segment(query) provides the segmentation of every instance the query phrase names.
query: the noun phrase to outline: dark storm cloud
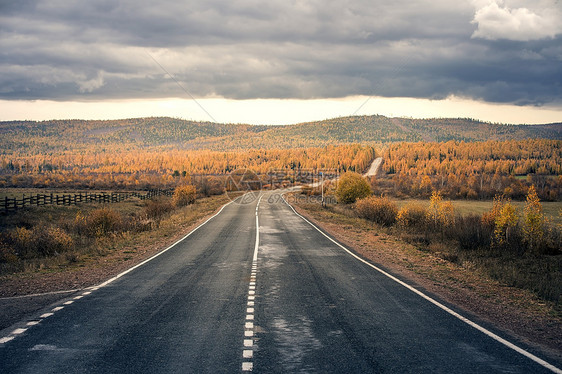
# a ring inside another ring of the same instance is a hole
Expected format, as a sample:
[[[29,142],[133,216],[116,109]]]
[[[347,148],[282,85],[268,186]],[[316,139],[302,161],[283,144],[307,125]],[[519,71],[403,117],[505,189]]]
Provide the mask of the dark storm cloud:
[[[562,96],[562,41],[557,22],[549,22],[553,3],[539,1],[536,9],[525,10],[514,0],[512,9],[491,1],[452,2],[448,1],[300,1],[274,0],[266,2],[253,0],[169,1],[98,0],[90,1],[0,1],[0,99],[93,100],[127,98],[183,97],[185,93],[153,60],[157,61],[195,96],[218,96],[237,99],[266,98],[329,98],[353,95],[376,95],[394,97],[444,98],[451,94],[491,101],[538,105],[559,100]],[[544,21],[545,27],[514,28],[512,41],[498,25],[498,18],[508,29],[521,20]]]

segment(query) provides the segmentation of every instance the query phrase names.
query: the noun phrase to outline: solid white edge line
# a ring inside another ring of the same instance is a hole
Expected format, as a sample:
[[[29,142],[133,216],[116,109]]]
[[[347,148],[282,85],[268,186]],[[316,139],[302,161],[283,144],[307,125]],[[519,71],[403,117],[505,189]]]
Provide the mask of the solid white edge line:
[[[224,209],[226,207],[234,202],[234,199],[221,207],[221,209],[187,234],[183,237],[165,249],[149,258],[138,264],[121,273],[106,281],[94,287],[97,288],[95,289],[106,286],[111,283],[128,273],[140,267],[154,259],[163,254],[177,245],[186,239],[190,236],[196,231],[221,213]]]
[[[495,340],[517,352],[546,368],[558,374],[562,374],[562,370],[540,358],[499,336],[447,307],[425,294],[383,270],[362,258],[357,255],[333,239],[307,219],[298,213],[286,200],[283,195],[282,197],[283,201],[291,208],[294,213],[314,228],[324,236],[356,259],[362,262],[379,272],[413,292],[460,320],[480,331],[489,337]]]

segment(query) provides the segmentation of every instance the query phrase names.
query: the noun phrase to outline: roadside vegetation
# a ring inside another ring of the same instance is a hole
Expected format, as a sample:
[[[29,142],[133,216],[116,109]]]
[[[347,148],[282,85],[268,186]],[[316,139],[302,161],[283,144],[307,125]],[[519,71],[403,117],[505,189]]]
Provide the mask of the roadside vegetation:
[[[49,206],[26,209],[0,217],[0,274],[79,266],[92,257],[105,256],[115,248],[122,248],[174,230],[202,214],[226,199],[225,192],[286,187],[301,183],[303,195],[320,195],[322,188],[313,184],[321,178],[326,180],[324,191],[326,211],[357,219],[412,245],[421,253],[432,254],[456,266],[469,268],[510,285],[533,291],[545,300],[561,304],[562,154],[559,126],[505,126],[460,119],[419,120],[364,116],[343,118],[312,123],[278,127],[200,123],[167,118],[155,118],[101,121],[3,122],[0,158],[0,198],[20,197],[32,188],[43,191],[80,190],[141,191],[149,189],[175,190],[174,196],[142,201],[135,199],[110,205]],[[383,163],[378,175],[367,179],[360,177],[375,157],[383,157]]]
[[[0,275],[40,271],[54,272],[67,268],[84,266],[88,261],[106,256],[116,251],[124,253],[123,259],[143,242],[143,245],[175,235],[184,228],[214,210],[228,200],[224,195],[209,197],[199,194],[193,185],[184,185],[176,188],[173,198],[164,196],[142,201],[135,198],[115,204],[83,204],[76,206],[51,206],[21,210],[17,214],[2,215],[0,237]]]
[[[433,255],[459,267],[471,268],[487,277],[497,280],[504,284],[532,291],[542,299],[555,304],[560,312],[562,307],[562,225],[551,221],[545,214],[534,185],[528,188],[524,203],[519,204],[519,209],[506,195],[496,195],[490,209],[482,214],[461,214],[455,207],[452,201],[444,199],[441,191],[433,191],[427,201],[404,202],[384,196],[371,195],[346,204],[338,198],[338,204],[327,206],[326,210],[347,217],[356,217],[373,223],[377,230],[398,238],[414,246],[419,252]],[[355,191],[346,189],[346,195],[362,194],[362,189],[356,186]],[[337,195],[338,188],[328,188],[328,194],[333,193]],[[305,208],[315,210],[314,204],[300,205]],[[562,203],[558,203],[560,210]]]

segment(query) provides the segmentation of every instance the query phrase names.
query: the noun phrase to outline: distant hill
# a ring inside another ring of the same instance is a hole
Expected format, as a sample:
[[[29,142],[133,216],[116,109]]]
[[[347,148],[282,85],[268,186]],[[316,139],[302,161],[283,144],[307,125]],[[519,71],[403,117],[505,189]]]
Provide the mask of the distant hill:
[[[235,150],[254,148],[289,148],[319,146],[346,143],[379,144],[399,142],[432,141],[450,141],[519,140],[533,138],[562,139],[562,123],[538,125],[515,125],[490,123],[467,119],[425,119],[395,118],[376,115],[344,117],[293,125],[275,126],[257,126],[242,124],[220,124],[208,122],[197,122],[165,117],[99,121],[74,120],[32,121],[16,121],[0,122],[0,154],[9,154],[15,151],[54,152],[72,149],[89,149],[94,145],[108,149],[115,148],[141,149],[145,148]]]
[[[425,119],[391,118],[383,116],[353,116],[287,126],[275,131],[276,135],[291,138],[306,138],[316,141],[365,142],[388,143],[406,141],[447,141],[451,140],[464,141],[509,140],[520,140],[532,138],[562,139],[562,123],[539,125],[520,125],[498,124],[483,122],[470,119]]]

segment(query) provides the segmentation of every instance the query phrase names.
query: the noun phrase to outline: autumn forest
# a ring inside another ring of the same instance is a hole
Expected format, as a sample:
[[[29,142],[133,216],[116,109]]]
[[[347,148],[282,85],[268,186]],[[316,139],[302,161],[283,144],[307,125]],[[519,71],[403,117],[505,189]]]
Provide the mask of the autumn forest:
[[[386,193],[401,196],[429,196],[434,189],[440,190],[445,196],[456,199],[490,199],[499,193],[514,199],[523,199],[530,184],[534,184],[542,200],[556,201],[562,199],[562,124],[523,126],[492,124],[466,119],[449,119],[421,120],[389,118],[380,115],[342,118],[289,126],[257,126],[230,124],[201,123],[170,118],[148,118],[111,121],[25,121],[0,123],[1,144],[0,155],[0,187],[15,187],[140,190],[155,188],[170,188],[197,180],[205,182],[208,192],[221,193],[224,184],[221,178],[236,170],[249,169],[266,179],[268,172],[282,170],[306,170],[314,172],[328,170],[365,172],[375,157],[383,157],[383,167],[375,183]]]
[[[303,189],[293,195],[294,200],[305,199],[304,209],[339,220],[364,219],[426,253],[458,265],[471,264],[495,279],[533,292],[543,299],[560,306],[560,264],[562,180],[562,124],[535,125],[531,126],[494,124],[467,119],[432,119],[422,120],[376,116],[358,116],[285,126],[255,126],[236,124],[201,123],[171,118],[144,118],[109,121],[24,121],[0,123],[0,202],[4,202],[0,235],[0,275],[45,269],[63,269],[85,263],[92,257],[107,256],[114,248],[158,237],[165,231],[175,232],[180,221],[208,214],[226,201],[237,182],[247,177],[253,182],[246,185],[256,189],[269,189],[300,184]],[[319,211],[320,188],[309,184],[318,180],[320,173],[329,180],[324,191],[332,200]],[[362,186],[347,191],[363,195],[343,200],[345,180],[357,180]],[[363,177],[375,159],[379,166],[373,176]],[[540,203],[549,204],[547,217]]]

